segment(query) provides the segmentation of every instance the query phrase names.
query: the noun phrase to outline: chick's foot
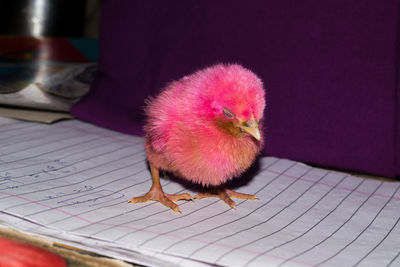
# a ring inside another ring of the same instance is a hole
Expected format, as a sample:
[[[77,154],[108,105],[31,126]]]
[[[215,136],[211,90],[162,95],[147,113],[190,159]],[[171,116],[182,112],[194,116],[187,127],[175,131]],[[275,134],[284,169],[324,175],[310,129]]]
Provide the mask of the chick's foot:
[[[178,207],[174,202],[180,200],[192,200],[191,195],[187,193],[179,194],[167,194],[163,192],[161,184],[160,185],[159,169],[155,167],[150,163],[150,169],[152,176],[152,186],[149,191],[145,195],[138,197],[133,198],[128,202],[133,203],[141,203],[146,202],[152,200],[157,201],[161,203],[176,212],[181,212]]]
[[[236,210],[235,202],[230,198],[234,198],[245,199],[254,200],[258,198],[254,195],[241,193],[228,189],[224,187],[218,187],[216,188],[212,188],[209,192],[199,193],[196,197],[196,199],[199,199],[211,197],[217,197],[219,198],[229,205],[231,208]]]
[[[164,193],[162,189],[158,187],[152,187],[149,192],[142,196],[133,198],[128,202],[133,203],[141,203],[153,200],[153,201],[157,201],[171,209],[176,212],[181,212],[178,207],[179,206],[173,202],[175,202],[179,200],[192,200],[192,199],[191,195],[187,193],[179,194],[168,194]]]

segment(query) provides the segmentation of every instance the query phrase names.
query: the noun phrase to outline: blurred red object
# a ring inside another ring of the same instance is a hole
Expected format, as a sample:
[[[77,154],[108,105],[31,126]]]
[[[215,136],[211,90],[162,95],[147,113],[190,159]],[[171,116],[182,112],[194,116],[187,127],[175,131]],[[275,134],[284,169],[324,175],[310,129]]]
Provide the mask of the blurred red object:
[[[0,238],[0,267],[62,267],[67,266],[66,261],[61,257],[46,250],[24,243],[3,238]]]

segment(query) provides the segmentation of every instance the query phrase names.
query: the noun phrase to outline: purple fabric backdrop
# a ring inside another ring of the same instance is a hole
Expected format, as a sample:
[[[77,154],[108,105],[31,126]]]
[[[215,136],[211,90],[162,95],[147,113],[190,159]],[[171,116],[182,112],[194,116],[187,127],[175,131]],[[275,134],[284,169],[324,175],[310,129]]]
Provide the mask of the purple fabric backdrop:
[[[239,63],[252,70],[262,78],[267,89],[266,132],[266,154],[327,166],[366,172],[393,177],[400,174],[400,140],[399,49],[399,0],[348,0],[322,1],[318,0],[290,1],[161,1],[103,0],[101,26],[99,71],[91,92],[72,109],[72,113],[79,118],[126,133],[141,134],[143,101],[147,96],[156,94],[167,83],[203,67],[220,62],[232,62]]]

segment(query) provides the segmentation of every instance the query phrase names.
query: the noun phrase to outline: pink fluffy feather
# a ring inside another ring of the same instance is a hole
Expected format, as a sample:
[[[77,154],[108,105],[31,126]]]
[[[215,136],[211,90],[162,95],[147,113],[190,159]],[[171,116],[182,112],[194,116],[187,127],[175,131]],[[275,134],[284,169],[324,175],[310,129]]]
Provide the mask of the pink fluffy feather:
[[[257,122],[262,119],[265,105],[265,94],[261,80],[252,72],[242,66],[234,64],[219,64],[208,68],[203,69],[170,84],[155,98],[148,101],[145,111],[148,119],[145,127],[146,137],[146,151],[149,162],[156,168],[166,170],[186,179],[199,184],[216,186],[224,183],[230,179],[243,173],[252,163],[262,147],[263,139],[257,141],[251,136],[238,137],[221,128],[221,124],[230,120],[223,115],[224,106],[244,121],[250,120],[252,115]]]

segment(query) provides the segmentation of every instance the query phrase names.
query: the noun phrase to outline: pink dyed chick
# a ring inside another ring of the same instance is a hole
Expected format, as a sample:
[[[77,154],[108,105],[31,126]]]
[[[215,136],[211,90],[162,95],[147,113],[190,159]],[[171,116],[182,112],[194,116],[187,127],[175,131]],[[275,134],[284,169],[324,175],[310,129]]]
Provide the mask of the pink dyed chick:
[[[254,195],[243,194],[226,189],[223,185],[229,180],[242,174],[252,163],[262,147],[263,138],[259,128],[259,123],[262,118],[265,105],[265,94],[261,80],[252,72],[239,65],[234,64],[230,65],[219,64],[208,68],[203,69],[170,84],[155,98],[148,101],[146,109],[147,121],[145,126],[146,138],[145,145],[153,182],[152,186],[149,192],[143,196],[134,198],[130,202],[135,203],[153,200],[158,201],[175,211],[181,212],[174,202],[181,199],[192,200],[191,196],[187,193],[174,195],[164,193],[161,187],[159,177],[159,170],[165,170],[190,181],[205,186],[211,192],[199,194],[196,198],[215,196],[220,198],[235,209],[235,204],[231,197],[246,199],[255,199]]]

